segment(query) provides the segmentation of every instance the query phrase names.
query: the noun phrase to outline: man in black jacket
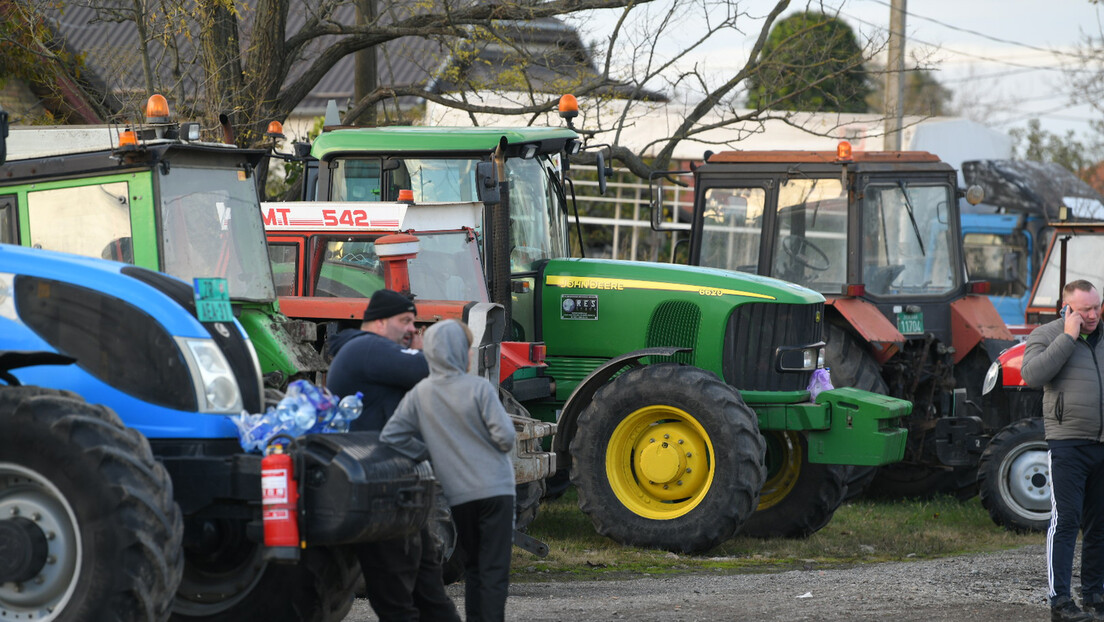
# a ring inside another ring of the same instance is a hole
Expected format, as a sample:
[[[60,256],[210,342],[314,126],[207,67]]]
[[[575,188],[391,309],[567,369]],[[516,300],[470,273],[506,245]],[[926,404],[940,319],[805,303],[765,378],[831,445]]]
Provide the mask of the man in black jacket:
[[[1021,374],[1027,385],[1044,388],[1043,412],[1052,482],[1052,514],[1047,536],[1048,590],[1053,620],[1082,622],[1095,619],[1093,613],[1104,615],[1104,344],[1100,319],[1101,297],[1096,288],[1086,280],[1077,280],[1066,285],[1063,291],[1063,317],[1036,328],[1027,339]],[[1070,598],[1072,566],[1079,527],[1083,531],[1081,581],[1084,612]]]
[[[360,330],[348,329],[337,334],[329,346],[334,358],[327,376],[327,388],[336,396],[342,397],[360,391],[363,395],[362,415],[352,423],[352,430],[380,431],[408,390],[429,374],[429,368],[421,349],[421,337],[414,324],[416,307],[409,298],[392,290],[378,290],[372,296],[364,315]],[[355,546],[371,606],[381,621],[460,622],[457,609],[444,590],[441,563],[425,528],[420,533],[408,538],[362,543]]]

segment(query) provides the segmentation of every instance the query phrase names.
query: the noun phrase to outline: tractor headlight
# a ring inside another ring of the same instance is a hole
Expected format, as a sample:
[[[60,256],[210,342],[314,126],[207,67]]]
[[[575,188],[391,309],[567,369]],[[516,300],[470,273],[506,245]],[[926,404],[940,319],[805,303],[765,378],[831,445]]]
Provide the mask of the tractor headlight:
[[[1000,377],[1001,367],[999,361],[994,361],[989,368],[984,378],[982,388],[982,393],[983,395],[987,394],[994,389]]]
[[[825,345],[822,341],[812,345],[795,347],[779,347],[776,351],[776,367],[778,371],[783,372],[812,371],[823,365],[824,359],[823,349]]]
[[[201,411],[231,414],[239,414],[242,409],[242,399],[240,390],[229,364],[219,347],[211,339],[200,339],[178,338],[182,346],[181,350],[185,353],[192,375]]]

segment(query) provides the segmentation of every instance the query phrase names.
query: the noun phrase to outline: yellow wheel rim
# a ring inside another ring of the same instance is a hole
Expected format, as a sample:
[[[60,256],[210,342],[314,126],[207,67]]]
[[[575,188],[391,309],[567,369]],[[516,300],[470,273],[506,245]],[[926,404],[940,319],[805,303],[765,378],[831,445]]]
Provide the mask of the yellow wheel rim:
[[[637,410],[625,417],[611,435],[606,452],[606,473],[614,494],[627,509],[642,517],[660,520],[677,518],[691,511],[706,497],[714,477],[714,450],[708,434],[697,420],[681,409],[662,405],[652,405]]]
[[[767,449],[766,454],[767,478],[760,492],[760,501],[757,511],[765,510],[779,503],[791,493],[799,480],[804,463],[804,459],[799,434],[792,431],[772,431],[765,434]]]

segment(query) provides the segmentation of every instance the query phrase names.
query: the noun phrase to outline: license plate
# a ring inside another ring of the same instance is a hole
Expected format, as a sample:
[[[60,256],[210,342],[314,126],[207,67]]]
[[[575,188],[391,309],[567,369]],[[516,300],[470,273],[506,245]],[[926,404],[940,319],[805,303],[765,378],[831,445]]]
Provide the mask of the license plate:
[[[897,327],[899,332],[906,335],[919,334],[924,334],[924,325],[922,312],[915,313],[897,313]]]

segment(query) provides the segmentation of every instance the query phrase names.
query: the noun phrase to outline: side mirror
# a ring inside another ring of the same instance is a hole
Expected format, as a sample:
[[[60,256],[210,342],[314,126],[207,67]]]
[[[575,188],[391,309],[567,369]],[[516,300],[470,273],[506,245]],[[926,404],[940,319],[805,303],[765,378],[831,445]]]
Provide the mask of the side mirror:
[[[476,163],[475,174],[476,178],[477,196],[480,201],[487,204],[496,204],[501,202],[501,198],[495,168],[495,163],[490,161]]]
[[[664,209],[663,198],[666,193],[664,182],[678,176],[691,174],[691,171],[678,170],[674,171],[653,171],[649,177],[649,185],[651,220],[653,230],[660,231],[690,230],[690,223],[669,222],[664,220]],[[691,188],[688,192],[694,192]],[[675,209],[679,209],[676,204]]]
[[[601,149],[594,156],[597,163],[598,171],[598,194],[606,194],[606,179],[614,175],[613,168],[606,168],[606,158]]]

